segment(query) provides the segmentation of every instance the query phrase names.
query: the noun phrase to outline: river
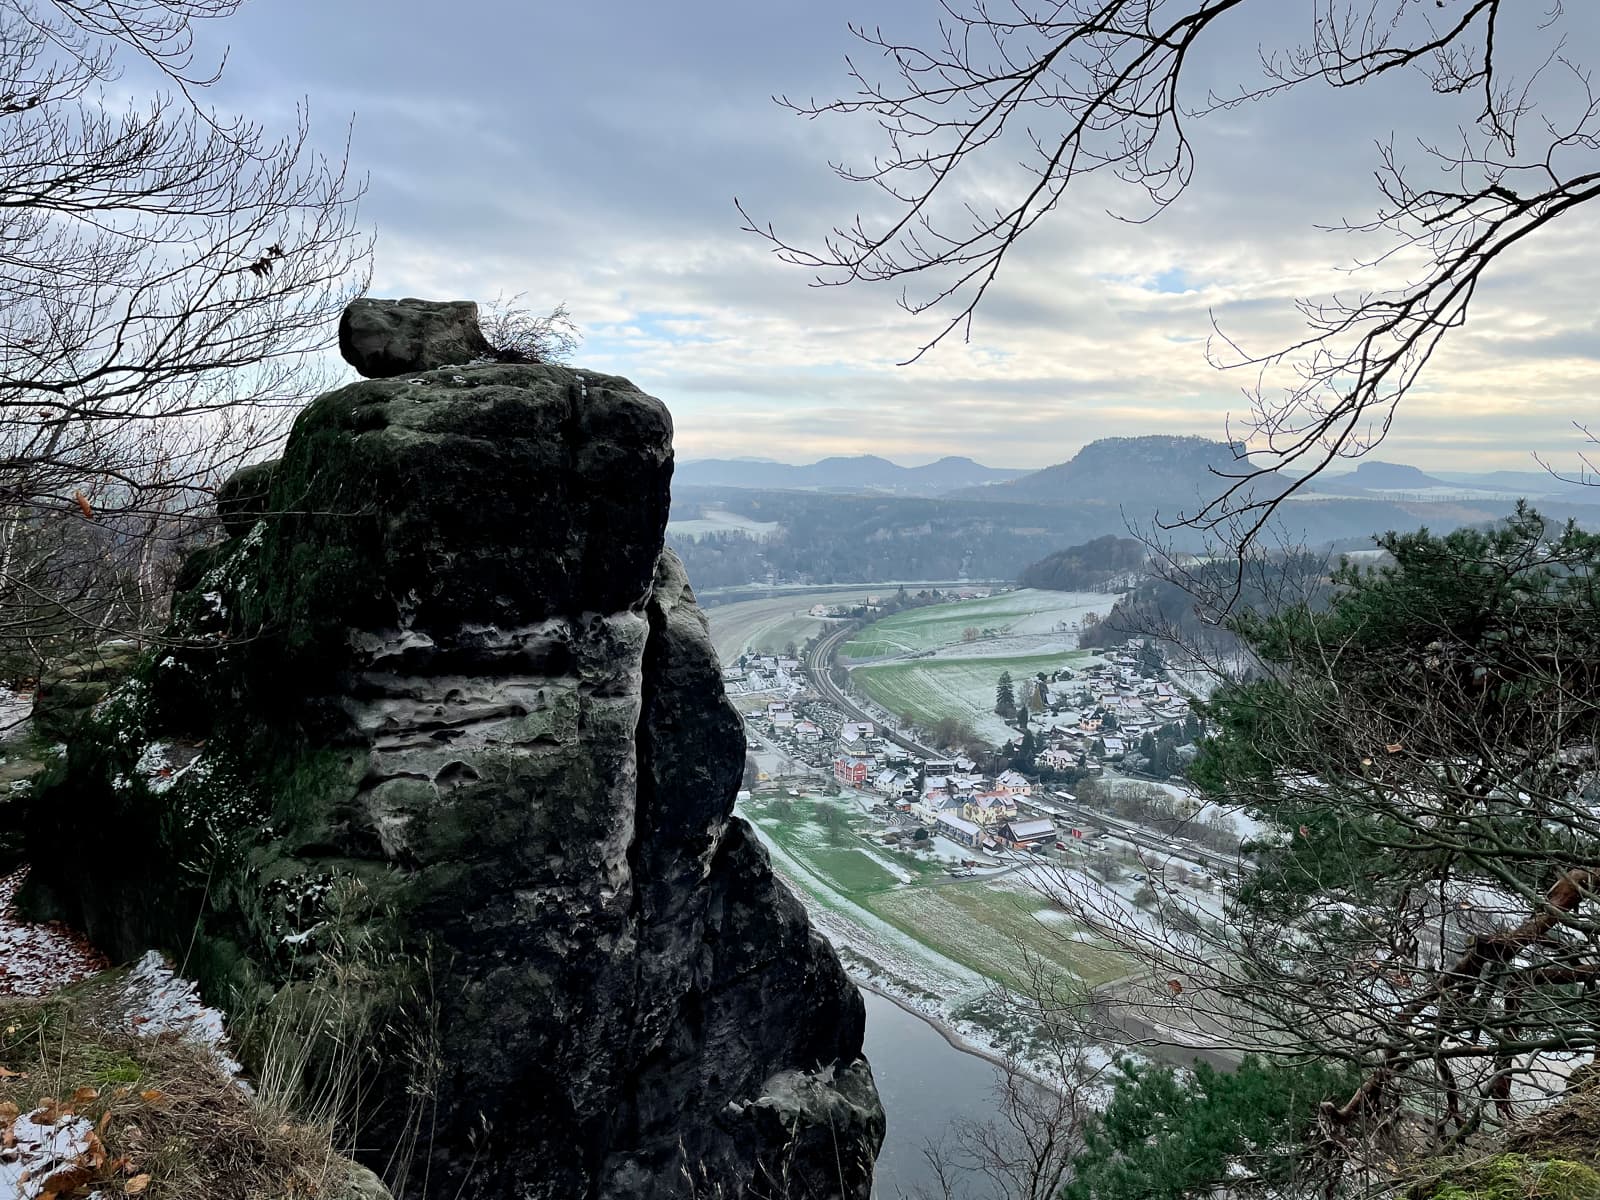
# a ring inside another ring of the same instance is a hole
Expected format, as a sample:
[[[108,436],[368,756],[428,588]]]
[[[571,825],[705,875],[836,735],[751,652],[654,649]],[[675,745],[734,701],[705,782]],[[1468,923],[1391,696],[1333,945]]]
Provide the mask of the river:
[[[932,1187],[933,1180],[922,1151],[928,1140],[944,1138],[955,1121],[985,1120],[992,1107],[1001,1072],[987,1059],[955,1049],[935,1028],[881,996],[862,989],[866,1010],[865,1048],[887,1116],[887,1131],[875,1174],[875,1200],[898,1200],[920,1186]],[[982,1179],[963,1181],[972,1200],[998,1200],[998,1193],[986,1190]]]

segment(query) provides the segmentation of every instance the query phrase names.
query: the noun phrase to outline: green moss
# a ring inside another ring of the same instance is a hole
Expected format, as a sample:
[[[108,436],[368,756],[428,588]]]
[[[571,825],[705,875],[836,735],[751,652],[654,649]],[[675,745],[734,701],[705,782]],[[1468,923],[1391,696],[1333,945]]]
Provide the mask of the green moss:
[[[1488,1159],[1451,1168],[1412,1190],[1413,1200],[1600,1200],[1600,1172],[1585,1164],[1565,1159],[1539,1160],[1523,1154],[1500,1154]]]
[[[81,1053],[84,1073],[94,1086],[99,1087],[116,1084],[130,1084],[138,1082],[144,1076],[144,1068],[123,1050],[90,1044],[83,1047]]]

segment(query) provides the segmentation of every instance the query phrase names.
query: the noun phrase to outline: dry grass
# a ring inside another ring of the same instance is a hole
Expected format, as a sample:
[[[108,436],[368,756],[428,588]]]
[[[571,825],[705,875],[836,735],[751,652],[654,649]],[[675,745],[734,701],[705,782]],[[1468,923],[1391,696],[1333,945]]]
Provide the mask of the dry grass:
[[[329,1128],[284,1119],[276,1107],[261,1104],[220,1067],[210,1049],[170,1035],[141,1037],[119,1032],[108,1014],[122,974],[112,972],[42,1001],[0,1001],[0,1131],[20,1112],[49,1125],[81,1116],[95,1128],[73,1168],[51,1177],[46,1192],[64,1200],[100,1190],[102,1195],[138,1195],[148,1200],[247,1200],[267,1196],[344,1198],[352,1193],[352,1165],[334,1151]]]

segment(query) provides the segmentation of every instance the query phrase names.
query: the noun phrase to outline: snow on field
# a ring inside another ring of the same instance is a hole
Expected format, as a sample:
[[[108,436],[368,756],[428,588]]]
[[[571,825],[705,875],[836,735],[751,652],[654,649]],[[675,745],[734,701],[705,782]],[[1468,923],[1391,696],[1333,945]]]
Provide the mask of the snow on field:
[[[901,883],[912,883],[915,877],[889,857],[875,853],[864,847],[855,847],[857,851],[897,879]]]
[[[765,540],[782,527],[779,522],[759,522],[745,516],[724,510],[707,508],[702,511],[699,518],[669,522],[667,531],[670,535],[688,540],[694,540],[725,533],[739,533],[758,541]]]
[[[1088,612],[1105,615],[1118,597],[1099,593],[1063,593],[1024,589],[986,598],[909,610],[867,627],[843,648],[844,655],[866,661],[852,672],[863,691],[890,711],[928,725],[948,715],[970,724],[979,735],[993,741],[1009,739],[1015,732],[993,712],[996,686],[1001,672],[1009,672],[1014,679],[1095,661],[1078,648],[1077,626]],[[973,629],[989,631],[993,635],[967,639]]]
[[[997,742],[1014,737],[1016,732],[994,713],[996,685],[1001,672],[1009,671],[1015,679],[1063,665],[1060,656],[997,658],[924,658],[855,669],[853,676],[861,688],[890,711],[929,725],[943,716],[953,716],[970,724],[981,737]]]
[[[1036,647],[1053,642],[1061,649],[1076,649],[1076,628],[1088,612],[1104,617],[1118,598],[1115,594],[1057,592],[1023,589],[978,599],[921,607],[895,614],[864,629],[842,650],[846,656],[861,659],[953,646],[976,651],[983,642],[962,644],[965,632],[970,629],[999,631],[1002,640],[1041,639],[1031,645]]]
[[[813,923],[837,945],[846,945],[894,970],[902,978],[937,995],[958,1000],[982,994],[992,986],[982,975],[949,959],[848,899],[787,851],[756,824],[758,835],[779,874],[807,899],[806,907]]]

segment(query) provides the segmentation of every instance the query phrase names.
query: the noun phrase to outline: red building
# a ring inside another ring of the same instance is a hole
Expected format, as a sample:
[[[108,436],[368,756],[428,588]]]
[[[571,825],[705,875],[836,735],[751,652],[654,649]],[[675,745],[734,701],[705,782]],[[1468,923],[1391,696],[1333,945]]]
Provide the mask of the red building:
[[[861,788],[865,783],[869,768],[866,760],[840,757],[836,759],[833,765],[835,777],[840,783]]]

